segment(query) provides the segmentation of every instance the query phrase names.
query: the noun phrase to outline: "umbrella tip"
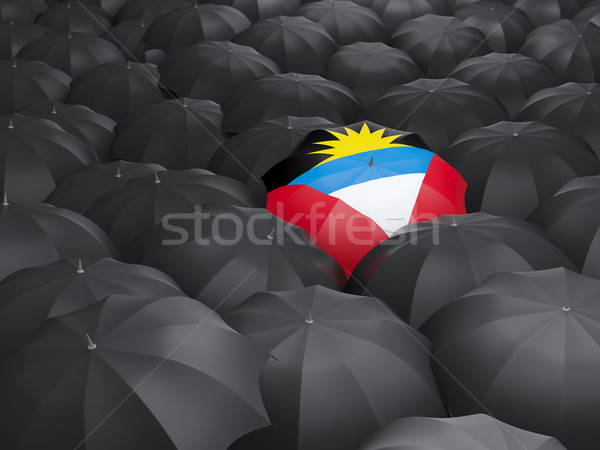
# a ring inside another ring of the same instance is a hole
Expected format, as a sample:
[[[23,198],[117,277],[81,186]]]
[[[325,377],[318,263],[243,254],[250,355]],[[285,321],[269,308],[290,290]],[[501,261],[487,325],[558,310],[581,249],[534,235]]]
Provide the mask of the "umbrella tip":
[[[305,320],[305,323],[309,324],[313,324],[314,322],[312,315],[311,308],[308,308],[308,312],[307,317]]]
[[[456,224],[455,215],[453,214],[451,215],[452,221],[451,226],[454,227],[458,226],[457,222]]]
[[[126,67],[127,69],[131,69],[131,62],[129,61],[127,61],[127,65]]]
[[[374,167],[374,161],[373,156],[371,156],[370,160],[368,164],[368,165],[372,167],[373,165]]]
[[[591,95],[592,93],[592,92],[588,90],[586,93],[587,95]]]
[[[9,129],[14,129],[13,117],[11,116],[9,120],[8,130]]]
[[[17,66],[16,59],[13,59],[13,61],[12,68],[16,68]]]
[[[9,205],[7,193],[4,193],[3,196],[3,200],[2,204],[3,206],[7,206]]]
[[[56,104],[54,102],[53,104],[51,113],[53,114],[57,114]]]
[[[12,18],[11,17],[9,25],[10,24],[12,27],[14,24],[14,19]]]
[[[228,42],[228,52],[232,52],[232,43],[230,42]]]
[[[159,177],[159,173],[157,172],[155,172],[155,179],[154,183],[157,184],[161,183],[161,181]]]
[[[68,36],[68,38],[71,39],[72,37],[72,33],[69,29]]]
[[[78,267],[76,271],[76,273],[81,274],[85,272],[83,268],[82,261],[81,259],[78,259]]]
[[[88,343],[87,348],[89,350],[93,350],[97,347],[95,343],[94,343],[89,335],[90,334],[86,334],[86,338]]]
[[[189,106],[187,102],[187,98],[184,97],[183,100],[182,106],[185,108],[187,108]]]
[[[372,50],[371,46],[368,50],[368,54],[371,55],[372,55]]]
[[[268,235],[267,234],[267,239],[272,240],[274,239],[275,229],[274,227]]]
[[[115,177],[117,178],[121,178],[122,176],[121,170],[120,167],[120,162],[117,164],[116,173]]]
[[[570,307],[570,297],[567,296],[565,299],[565,303],[562,307],[562,310],[565,312],[569,312],[571,308]]]
[[[447,28],[445,25],[443,28],[443,32],[446,33],[447,32]]]

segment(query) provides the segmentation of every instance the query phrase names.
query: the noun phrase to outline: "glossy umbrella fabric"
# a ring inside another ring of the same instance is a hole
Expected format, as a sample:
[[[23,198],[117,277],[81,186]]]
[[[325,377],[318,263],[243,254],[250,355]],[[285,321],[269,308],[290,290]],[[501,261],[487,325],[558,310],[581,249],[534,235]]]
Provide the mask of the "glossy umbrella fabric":
[[[457,216],[442,216],[435,220],[411,224],[399,230],[399,234],[371,250],[358,265],[349,280],[347,290],[352,293],[362,295],[372,295],[383,300],[404,320],[418,328],[435,312],[476,286],[491,274],[512,270],[539,270],[562,266],[574,269],[574,265],[561,251],[548,241],[544,232],[536,226],[518,219],[498,217],[483,212]]]
[[[373,298],[348,295],[317,286],[291,291],[255,294],[223,318],[227,323],[273,356],[262,369],[260,380],[261,392],[271,421],[286,449],[335,450],[353,448],[366,436],[383,424],[397,418],[415,415],[446,417],[446,412],[431,372],[428,342],[394,315],[383,303]]]
[[[526,13],[537,27],[548,24],[554,23],[562,19],[570,18],[577,13],[585,6],[587,0],[547,0],[542,2],[530,0],[519,1],[515,0],[511,0],[515,7]]]
[[[567,449],[554,438],[517,428],[484,414],[476,414],[462,417],[442,418],[414,417],[400,419],[390,423],[362,442],[360,446],[360,450],[425,450],[435,448],[450,450],[564,450]]]
[[[0,17],[3,20],[8,20],[12,19],[17,20],[34,21],[38,15],[45,11],[48,7],[47,3],[43,0],[0,0]]]
[[[172,276],[187,294],[196,298],[220,313],[225,313],[242,303],[249,295],[259,292],[291,289],[318,284],[336,289],[344,285],[346,278],[343,271],[333,258],[312,244],[302,230],[280,220],[264,209],[256,208],[245,208],[224,204],[213,203],[201,205],[188,213],[171,217],[164,226],[160,225],[143,237],[146,252],[142,263],[159,269]]]
[[[47,447],[72,448],[82,445],[90,449],[111,448],[224,449],[241,435],[268,424],[258,387],[259,370],[267,357],[245,338],[232,330],[211,310],[195,300],[183,297],[147,298],[114,295],[80,311],[49,319],[25,347],[14,353],[0,365],[0,397],[3,403],[1,431],[7,446],[16,449]]]
[[[40,25],[26,21],[8,19],[0,21],[0,60],[9,60],[15,58],[19,50],[27,43],[35,39],[50,33],[50,30]]]
[[[81,3],[80,1],[68,1],[64,2],[60,2],[50,6],[46,11],[37,18],[36,22],[58,33],[64,32],[81,33],[92,35],[101,35],[112,27],[111,20],[108,14],[100,8],[96,6]]]
[[[451,78],[441,80],[423,78],[410,83],[390,88],[383,93],[380,98],[361,114],[360,119],[367,120],[392,128],[405,129],[418,134],[426,143],[429,149],[437,153],[441,153],[448,148],[452,141],[462,133],[470,129],[488,125],[504,120],[508,120],[508,114],[500,102],[494,95],[479,87]]]
[[[296,11],[301,6],[302,2],[301,0],[211,0],[210,3],[229,5],[241,11],[253,22],[260,20],[282,15],[290,15]]]
[[[452,12],[445,0],[406,0],[402,1],[390,0],[357,0],[357,3],[371,8],[379,14],[389,31],[393,32],[396,27],[407,20],[416,18],[427,14],[446,15],[451,16]]]
[[[459,171],[468,184],[465,200],[468,212],[483,211],[497,215],[524,219],[542,202],[552,196],[564,183],[581,176],[600,175],[600,162],[585,141],[573,133],[546,125],[540,122],[499,122],[491,126],[469,130],[458,137],[447,151],[443,153],[443,158]]]
[[[531,431],[554,436],[569,449],[595,449],[600,435],[595,419],[599,412],[600,393],[595,387],[600,370],[598,342],[600,310],[598,304],[600,281],[560,268],[535,272],[512,272],[494,275],[486,280],[478,287],[438,312],[424,327],[424,332],[432,339],[434,355],[437,359],[434,369],[449,410],[455,415],[472,414],[486,409],[498,419]],[[446,367],[442,371],[437,364]]]

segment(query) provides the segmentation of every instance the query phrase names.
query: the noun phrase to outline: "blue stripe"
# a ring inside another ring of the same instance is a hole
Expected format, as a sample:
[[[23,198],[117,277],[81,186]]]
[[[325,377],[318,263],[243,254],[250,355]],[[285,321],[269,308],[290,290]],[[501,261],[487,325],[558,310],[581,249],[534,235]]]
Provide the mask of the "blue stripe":
[[[376,179],[404,174],[417,173],[426,173],[431,160],[435,154],[427,150],[414,147],[392,147],[360,153],[327,162],[312,168],[289,183],[291,185],[306,185],[321,192],[328,194],[346,187]],[[373,166],[369,166],[370,158],[373,157]]]

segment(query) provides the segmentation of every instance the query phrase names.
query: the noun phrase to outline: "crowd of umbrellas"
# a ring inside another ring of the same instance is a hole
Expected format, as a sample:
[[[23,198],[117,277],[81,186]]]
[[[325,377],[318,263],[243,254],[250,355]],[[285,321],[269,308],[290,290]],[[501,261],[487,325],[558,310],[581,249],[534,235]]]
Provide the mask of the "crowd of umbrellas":
[[[0,0],[0,449],[18,449],[363,450],[596,450],[600,438],[600,159],[600,0]],[[403,144],[426,149],[454,168],[466,183],[465,212],[407,224],[373,248],[350,271],[304,231],[267,210],[268,195],[291,167],[301,171],[309,156],[307,148],[327,132],[358,132],[364,128],[401,134]]]

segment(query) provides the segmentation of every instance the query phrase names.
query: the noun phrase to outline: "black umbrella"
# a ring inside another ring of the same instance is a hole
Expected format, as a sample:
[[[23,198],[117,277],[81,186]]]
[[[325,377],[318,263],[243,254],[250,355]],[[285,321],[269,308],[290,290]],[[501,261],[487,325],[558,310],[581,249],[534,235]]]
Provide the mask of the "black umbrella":
[[[47,319],[79,310],[115,294],[134,296],[163,297],[183,295],[176,283],[168,276],[155,269],[146,266],[125,264],[109,258],[102,258],[93,260],[61,260],[50,264],[20,270],[3,279],[0,285],[0,355],[4,356],[10,352],[19,349],[43,324]]]
[[[443,152],[458,135],[470,129],[488,125],[508,119],[507,113],[497,98],[487,91],[477,86],[468,84],[452,78],[440,80],[436,79],[422,79],[386,90],[377,101],[365,110],[361,117],[391,128],[406,129],[419,134],[427,144],[431,150],[437,153]]]
[[[405,0],[401,1],[393,0],[357,0],[358,3],[369,7],[379,14],[387,28],[391,32],[400,24],[407,20],[419,17],[428,14],[446,15],[451,16],[452,12],[445,0]]]
[[[106,64],[85,73],[75,79],[72,84],[72,90],[67,99],[67,103],[74,104],[81,104],[89,107],[99,113],[110,117],[117,122],[125,117],[130,113],[151,103],[164,99],[158,87],[159,72],[154,65],[128,62]]]
[[[123,186],[129,180],[155,174],[166,169],[164,167],[156,164],[134,163],[123,161],[114,162],[97,165],[88,165],[62,180],[47,198],[46,202],[58,207],[69,209],[83,215],[94,201],[115,188]]]
[[[342,47],[329,59],[326,77],[331,80],[344,84],[352,90],[364,107],[370,106],[386,89],[396,85],[407,83],[423,77],[423,72],[414,62],[408,53],[379,42],[358,42]]]
[[[290,15],[296,11],[301,6],[302,2],[301,0],[211,0],[210,3],[229,5],[241,11],[253,22],[260,20],[282,15]]]
[[[128,3],[137,3],[136,0],[132,1],[122,0],[75,0],[79,3],[86,5],[90,5],[95,6],[100,8],[110,16],[110,17],[114,17],[118,11]],[[71,0],[58,0],[61,1],[73,1]],[[148,0],[143,0],[146,2]]]
[[[266,75],[280,73],[280,69],[272,60],[260,54],[251,47],[232,43],[227,41],[203,41],[174,52],[170,55],[160,64],[161,84],[178,96],[202,99],[209,99],[220,103],[226,100],[231,92],[244,86]]]
[[[117,22],[120,22],[130,20],[144,20],[149,23],[160,16],[173,10],[179,8],[188,6],[194,1],[180,0],[131,0],[126,2],[124,6],[118,11],[116,18]]]
[[[553,126],[573,131],[586,140],[600,158],[600,127],[598,127],[598,119],[600,115],[600,86],[595,83],[575,83],[571,82],[555,87],[542,90],[532,95],[523,106],[517,117],[519,121],[538,120]]]
[[[223,127],[226,132],[238,133],[261,121],[276,119],[286,115],[301,116],[319,116],[336,123],[350,123],[361,110],[360,104],[350,89],[343,85],[323,78],[317,75],[306,75],[294,73],[285,74],[265,76],[248,86],[243,93],[230,97],[230,101],[224,104],[225,115]]]
[[[65,72],[75,78],[84,72],[106,63],[116,63],[125,61],[118,48],[108,41],[97,36],[71,33],[53,33],[34,40],[25,45],[17,54],[18,58],[43,61],[49,65]]]
[[[470,130],[458,137],[442,157],[459,171],[468,185],[465,198],[467,212],[484,211],[492,214],[525,219],[539,204],[551,196],[567,181],[582,176],[600,174],[600,163],[584,140],[573,133],[546,125],[539,122],[500,122],[491,126]]]
[[[487,277],[495,273],[511,270],[537,270],[563,266],[570,268],[575,268],[564,254],[548,241],[542,230],[523,220],[493,216],[486,213],[473,213],[460,216],[442,216],[436,219],[409,225],[400,229],[397,236],[393,237],[371,250],[357,266],[348,283],[347,288],[349,292],[362,295],[369,294],[386,301],[399,316],[415,327],[419,327],[435,312],[476,286]]]
[[[535,272],[510,272],[492,276],[475,289],[441,310],[426,323],[423,330],[432,340],[436,363],[434,367],[440,387],[452,414],[461,415],[487,411],[498,419],[524,429],[557,437],[568,449],[596,449],[600,434],[595,418],[600,412],[600,391],[596,388],[600,370],[600,351],[598,347],[600,310],[598,303],[600,281],[560,268]]]
[[[325,74],[327,62],[330,57],[338,48],[337,44],[322,25],[300,16],[296,17],[280,16],[263,20],[255,23],[235,37],[234,42],[255,48],[258,52],[270,58],[285,72],[294,72],[323,75]]]
[[[313,245],[302,230],[284,222],[263,209],[238,207],[231,205],[213,203],[203,205],[188,213],[171,215],[144,238],[146,250],[143,263],[157,268],[172,276],[187,294],[196,298],[220,313],[228,312],[256,292],[291,289],[318,284],[333,288],[343,286],[346,278],[344,272],[334,259]]]
[[[529,97],[540,90],[562,84],[560,79],[544,62],[516,53],[509,54],[503,53],[491,53],[480,57],[470,58],[458,65],[452,73],[452,77],[470,84],[476,85],[489,91],[495,93],[512,118],[514,118]]]
[[[587,2],[585,6],[572,18],[574,21],[578,21],[591,22],[599,26],[600,26],[600,1],[595,0]]]
[[[592,23],[576,22],[566,19],[536,28],[528,35],[527,40],[520,52],[525,55],[539,59],[545,62],[562,78],[566,81],[589,83],[594,82],[600,77],[600,28]]]
[[[360,444],[360,450],[421,450],[437,448],[448,450],[565,450],[567,449],[554,438],[520,429],[483,414],[475,414],[470,416],[446,418],[411,417],[397,420],[385,426]]]
[[[318,286],[291,291],[255,294],[223,318],[227,323],[273,356],[262,369],[260,380],[261,391],[271,422],[288,449],[325,450],[354,448],[366,436],[393,419],[415,415],[446,417],[446,410],[440,398],[430,367],[429,343],[399,319],[381,302],[373,298],[348,295]]]
[[[108,31],[100,35],[118,48],[126,59],[141,62],[145,62],[145,52],[143,40],[146,31],[150,21],[146,19],[137,19],[120,22]]]
[[[196,301],[185,297],[147,298],[114,295],[85,309],[48,320],[26,346],[14,353],[0,365],[0,400],[3,404],[0,428],[4,445],[12,449],[57,448],[204,449],[224,449],[241,435],[268,424],[258,385],[259,371],[266,358],[249,340],[230,329],[213,311]]]
[[[92,35],[99,35],[110,29],[112,25],[109,15],[99,7],[87,4],[84,4],[79,1],[67,1],[54,4],[51,6],[42,14],[37,18],[36,22],[58,33],[64,32],[81,33]]]
[[[48,4],[43,0],[0,0],[0,18],[3,20],[8,20],[12,19],[15,20],[34,21],[39,14],[43,12],[48,8]]]
[[[407,51],[413,59],[423,70],[429,78],[441,78],[448,77],[456,66],[467,58],[482,55],[489,53],[490,49],[486,42],[485,37],[479,29],[466,24],[456,17],[450,17],[428,14],[414,19],[408,20],[400,24],[392,33],[392,43],[394,47]]]
[[[227,177],[217,176],[210,172],[200,169],[189,169],[187,170],[164,171],[149,176],[132,179],[123,186],[112,190],[94,201],[86,211],[86,216],[90,218],[106,232],[116,245],[126,262],[139,262],[143,254],[143,247],[138,238],[153,227],[162,223],[165,218],[192,210],[198,205],[211,202],[220,202],[249,207],[264,207],[266,203],[266,189],[257,184],[250,187],[236,180]]]
[[[59,70],[55,69],[40,61],[6,60],[0,62],[0,114],[6,114],[11,113],[24,106],[52,101],[63,101],[70,92],[71,77]]]
[[[585,4],[587,0],[547,0],[543,1],[525,0],[509,0],[515,7],[525,12],[536,26],[540,26],[553,23],[566,18],[570,18],[580,10]]]
[[[16,21],[11,19],[0,21],[0,60],[7,60],[14,59],[19,50],[27,43],[37,38],[41,37],[50,32],[47,28],[34,23],[23,21]]]

